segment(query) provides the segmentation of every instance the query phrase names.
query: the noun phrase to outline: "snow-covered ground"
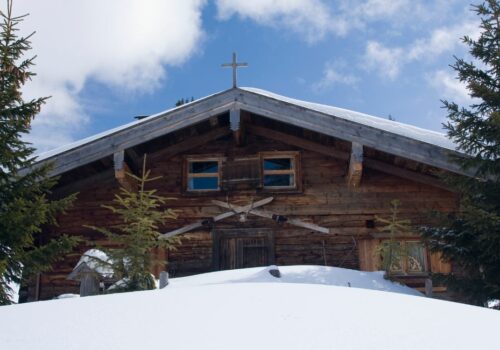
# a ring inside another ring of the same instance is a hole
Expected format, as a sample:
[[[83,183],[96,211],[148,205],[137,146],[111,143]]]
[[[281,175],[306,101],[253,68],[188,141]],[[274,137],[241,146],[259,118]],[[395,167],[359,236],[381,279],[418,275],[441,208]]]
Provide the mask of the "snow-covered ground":
[[[497,332],[500,327],[500,312],[466,305],[436,300],[410,294],[418,294],[410,289],[384,280],[381,274],[314,266],[279,267],[283,277],[278,279],[269,275],[267,267],[219,272],[171,280],[169,286],[161,290],[59,300],[0,307],[0,349],[33,349],[46,350],[69,349],[107,349],[133,350],[150,348],[169,349],[291,349],[494,349],[500,348]]]

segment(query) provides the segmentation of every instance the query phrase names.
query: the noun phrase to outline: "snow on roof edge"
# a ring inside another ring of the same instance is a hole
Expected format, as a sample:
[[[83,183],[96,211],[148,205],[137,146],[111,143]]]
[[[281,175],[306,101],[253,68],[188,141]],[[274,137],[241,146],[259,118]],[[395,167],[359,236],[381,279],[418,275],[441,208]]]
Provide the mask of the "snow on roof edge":
[[[333,106],[315,103],[291,98],[270,92],[262,89],[250,87],[238,87],[238,89],[270,98],[312,110],[331,116],[354,122],[385,131],[454,151],[457,151],[457,145],[446,136],[446,134],[378,117]],[[76,141],[36,155],[36,161],[37,163],[58,155],[126,129],[148,122],[156,118],[163,116],[176,110],[207,99],[230,90],[230,89],[215,93],[177,107],[165,110],[142,119],[125,124],[99,133]]]
[[[377,129],[382,130],[399,135],[447,149],[460,152],[458,149],[458,145],[448,138],[446,134],[431,130],[375,116],[338,107],[316,103],[291,98],[260,89],[249,87],[240,87],[239,89],[284,102],[322,113],[331,116],[354,122]]]
[[[118,132],[152,120],[165,115],[174,111],[202,101],[226,91],[221,91],[181,105],[154,114],[145,118],[127,123],[105,131],[96,134],[53,149],[36,155],[36,161],[37,163],[48,159],[52,157],[66,152],[92,142],[111,135]]]

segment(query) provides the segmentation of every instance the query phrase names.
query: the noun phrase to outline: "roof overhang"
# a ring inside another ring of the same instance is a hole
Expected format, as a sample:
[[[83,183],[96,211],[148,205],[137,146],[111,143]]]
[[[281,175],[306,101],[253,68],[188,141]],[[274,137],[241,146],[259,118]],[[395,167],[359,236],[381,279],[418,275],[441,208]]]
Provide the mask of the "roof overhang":
[[[52,163],[51,176],[59,175],[83,165],[146,142],[235,109],[243,110],[285,123],[351,142],[356,142],[368,147],[459,174],[468,175],[456,162],[452,161],[452,156],[464,156],[450,149],[402,135],[315,110],[287,101],[244,89],[234,88],[158,114],[79,142],[41,156],[35,166],[39,166],[48,162]]]

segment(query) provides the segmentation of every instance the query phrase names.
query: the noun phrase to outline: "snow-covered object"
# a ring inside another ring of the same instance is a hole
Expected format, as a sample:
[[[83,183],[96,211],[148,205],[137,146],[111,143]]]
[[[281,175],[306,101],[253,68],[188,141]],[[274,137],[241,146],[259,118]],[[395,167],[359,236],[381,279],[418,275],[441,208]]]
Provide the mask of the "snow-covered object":
[[[292,350],[370,349],[443,350],[497,349],[500,324],[500,313],[493,310],[410,295],[328,285],[334,281],[333,273],[342,271],[324,268],[300,267],[279,267],[288,283],[270,276],[266,268],[242,270],[202,275],[198,278],[172,279],[172,285],[160,290],[58,300],[0,307],[0,348],[12,350],[28,349],[47,350],[71,349],[76,350],[107,350],[111,349],[132,350],[149,348],[227,350],[283,349]],[[358,285],[370,285],[372,278],[379,280],[380,274],[359,274],[357,278]],[[337,283],[349,281],[355,284],[355,273],[348,271]]]
[[[248,87],[242,87],[240,89],[281,101],[332,116],[375,128],[381,130],[396,134],[451,150],[457,150],[458,145],[453,142],[443,133],[437,132],[398,122],[366,114],[332,106],[314,103],[295,99],[283,96],[260,89]]]
[[[85,263],[89,268],[95,271],[103,277],[106,278],[111,278],[113,275],[113,271],[111,267],[105,264],[110,262],[109,258],[106,253],[100,250],[96,249],[90,249],[84,253],[75,267],[75,270],[81,265]]]

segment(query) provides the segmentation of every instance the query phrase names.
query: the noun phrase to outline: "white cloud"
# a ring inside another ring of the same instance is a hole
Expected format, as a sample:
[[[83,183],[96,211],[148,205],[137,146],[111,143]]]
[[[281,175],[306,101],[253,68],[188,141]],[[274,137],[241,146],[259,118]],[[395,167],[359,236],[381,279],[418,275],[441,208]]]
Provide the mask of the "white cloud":
[[[361,3],[354,7],[355,13],[366,18],[376,19],[385,18],[389,18],[394,16],[399,15],[407,9],[411,3],[409,0],[368,0]],[[353,7],[351,1],[349,6]]]
[[[271,26],[283,26],[301,35],[309,42],[314,42],[324,38],[326,34],[331,33],[338,35],[344,35],[347,31],[350,25],[345,18],[334,16],[327,5],[322,0],[217,0],[216,1],[219,19],[226,20],[235,15],[252,20],[260,24]]]
[[[355,75],[342,73],[341,71],[346,69],[347,65],[343,62],[335,62],[331,63],[326,63],[323,73],[323,77],[317,82],[312,85],[312,88],[317,91],[323,90],[328,88],[334,85],[339,84],[351,86],[355,86],[359,80]]]
[[[42,150],[67,141],[89,120],[79,100],[79,95],[87,82],[92,79],[111,88],[143,93],[156,89],[166,77],[166,65],[180,65],[193,54],[203,36],[201,14],[205,0],[109,0],[105,1],[93,0],[46,0],[42,1],[18,0],[14,2],[14,14],[31,13],[21,25],[22,33],[28,33],[36,29],[31,54],[37,54],[35,71],[38,75],[25,89],[25,97],[52,96],[33,125],[33,132],[29,139]]]
[[[415,41],[410,45],[406,47],[388,47],[376,41],[371,41],[367,42],[363,59],[363,63],[366,69],[377,71],[383,77],[388,77],[393,80],[398,76],[403,66],[414,61],[432,61],[442,54],[454,51],[458,46],[462,44],[461,38],[466,35],[476,39],[479,34],[478,23],[469,20],[465,20],[457,25],[446,27],[442,27],[434,29],[427,38],[419,39]]]
[[[414,0],[337,0],[333,1],[321,0],[215,0],[219,19],[226,20],[234,16],[254,21],[259,24],[289,30],[297,34],[303,39],[311,43],[317,42],[329,34],[344,36],[355,28],[363,32],[369,29],[368,25],[374,22],[383,22],[387,28],[399,27],[414,28],[425,28],[429,22],[434,26],[450,16],[442,16],[448,13],[459,0],[434,0],[430,1]]]
[[[470,97],[469,92],[466,86],[455,77],[452,72],[448,72],[443,70],[438,70],[431,75],[427,77],[428,81],[435,89],[439,93],[439,97],[456,103],[460,105],[469,105],[473,103],[474,99]]]
[[[465,34],[473,38],[477,38],[480,31],[478,23],[471,21],[466,21],[454,26],[437,28],[431,34],[428,38],[418,40],[413,44],[408,53],[408,60],[431,59],[446,52],[449,52],[456,48],[461,43],[461,39]]]
[[[392,80],[397,77],[401,69],[404,52],[401,48],[388,48],[379,43],[374,41],[371,41],[366,44],[366,49],[363,61],[364,63],[364,67],[369,70],[377,70],[381,76],[385,78],[386,77]]]

